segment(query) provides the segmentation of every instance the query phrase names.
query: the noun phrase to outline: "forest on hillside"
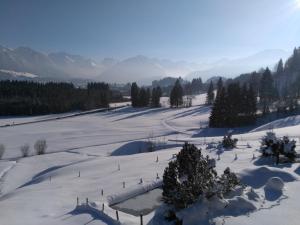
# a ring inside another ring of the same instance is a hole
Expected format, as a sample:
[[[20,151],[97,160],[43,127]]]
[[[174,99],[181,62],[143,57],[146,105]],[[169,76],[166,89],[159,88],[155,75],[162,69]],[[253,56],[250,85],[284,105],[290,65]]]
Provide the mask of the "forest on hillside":
[[[116,91],[111,91],[108,84],[104,83],[90,83],[84,88],[76,87],[71,83],[51,82],[43,83],[24,81],[10,81],[0,81],[0,115],[37,115],[53,113],[60,113],[77,110],[88,110],[103,107],[108,107],[111,101],[122,101],[122,95]]]

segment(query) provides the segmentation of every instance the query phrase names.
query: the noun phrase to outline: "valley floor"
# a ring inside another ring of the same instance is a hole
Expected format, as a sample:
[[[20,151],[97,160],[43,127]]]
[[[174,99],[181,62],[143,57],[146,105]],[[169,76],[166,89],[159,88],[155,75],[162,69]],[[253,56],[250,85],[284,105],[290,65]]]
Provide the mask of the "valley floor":
[[[208,142],[221,140],[225,129],[207,129],[210,108],[203,105],[204,97],[198,95],[192,108],[172,109],[165,107],[154,109],[144,108],[134,109],[129,106],[109,112],[101,112],[70,118],[0,128],[0,142],[6,146],[6,151],[0,163],[0,224],[11,225],[37,225],[41,224],[76,225],[83,225],[118,224],[115,220],[115,211],[108,207],[109,202],[118,197],[151,185],[158,181],[157,174],[161,179],[164,169],[175,153],[180,150],[182,142],[187,141],[195,144],[211,157],[217,159],[217,152],[213,149],[205,149]],[[270,127],[268,126],[257,127],[246,133],[241,129],[235,129],[235,137],[239,139],[238,148],[231,151],[224,151],[217,162],[217,169],[220,173],[228,166],[242,177],[242,181],[251,186],[259,193],[263,193],[263,186],[269,177],[280,176],[285,182],[284,194],[275,199],[265,198],[263,202],[259,203],[258,209],[249,214],[230,215],[214,218],[215,224],[265,224],[280,225],[284,224],[293,225],[299,224],[300,218],[298,211],[300,207],[299,183],[300,169],[298,163],[276,166],[272,163],[263,161],[258,158],[259,154],[260,139]],[[295,138],[299,144],[300,117],[295,117],[284,120],[274,121],[272,126],[278,136],[288,135]],[[76,206],[77,196],[80,204],[86,202],[86,198],[100,207],[104,202],[106,215],[96,213],[91,210],[83,210]],[[38,156],[34,155],[33,145],[35,141],[42,138],[46,139],[48,147],[47,154]],[[131,216],[121,212],[119,216],[122,224],[140,224],[139,217]],[[38,120],[37,116],[25,118],[6,118],[0,119],[0,124]],[[31,157],[21,158],[20,146],[27,143],[31,145]],[[156,142],[159,150],[152,152],[145,152],[148,140]],[[144,224],[151,223],[154,212],[144,217]],[[142,177],[143,183],[139,183]],[[123,181],[126,185],[123,189]]]

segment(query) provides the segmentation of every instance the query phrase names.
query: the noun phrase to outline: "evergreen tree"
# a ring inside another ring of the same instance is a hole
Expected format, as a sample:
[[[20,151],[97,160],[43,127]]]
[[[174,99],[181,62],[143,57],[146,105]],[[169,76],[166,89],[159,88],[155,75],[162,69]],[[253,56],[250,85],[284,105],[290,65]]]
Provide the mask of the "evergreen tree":
[[[223,87],[223,81],[221,77],[220,77],[217,83],[217,95],[218,93]]]
[[[147,106],[149,102],[148,94],[146,89],[145,88],[141,88],[139,93],[138,100],[139,98],[139,102],[138,106],[143,107]]]
[[[214,91],[214,87],[212,81],[211,81],[207,92],[206,103],[208,105],[212,105],[214,101],[215,96]]]
[[[248,108],[246,114],[248,123],[254,123],[256,119],[257,107],[257,97],[255,92],[251,84],[247,92],[246,100]]]
[[[201,78],[196,78],[192,80],[191,85],[191,94],[199,94],[203,88],[203,83]]]
[[[232,83],[228,85],[227,90],[227,96],[226,106],[225,106],[227,110],[226,109],[226,114],[225,123],[227,126],[231,126],[233,127],[238,126],[241,124],[239,120],[239,115],[241,108],[240,109],[242,100],[241,92],[240,88],[239,83]]]
[[[168,204],[174,205],[178,209],[185,208],[196,201],[201,194],[207,197],[212,195],[217,173],[211,165],[211,161],[208,156],[204,157],[201,152],[201,150],[198,150],[195,146],[185,143],[183,149],[178,153],[177,158],[174,162],[170,162],[168,167],[165,169],[163,183],[163,201]]]
[[[173,88],[170,95],[170,103],[171,107],[178,107],[182,105],[183,103],[183,90],[181,85],[179,79],[177,79]]]
[[[138,86],[135,81],[133,84],[132,82],[131,89],[131,97],[132,107],[138,107],[140,105],[139,101],[139,97],[140,91]]]
[[[286,62],[285,65],[285,69],[290,72],[300,71],[300,47],[299,49],[295,48],[293,52],[292,58],[291,56]]]
[[[280,59],[277,65],[277,69],[276,70],[277,74],[279,74],[283,73],[284,70],[283,63],[282,59]]]
[[[249,109],[248,94],[248,90],[247,85],[248,84],[244,83],[242,89],[241,88],[240,104],[240,112],[242,115],[246,115],[248,113]]]
[[[276,99],[276,90],[274,85],[274,81],[270,70],[268,69],[270,68],[266,68],[266,69],[262,75],[262,77],[260,83],[260,91],[259,89],[260,102],[262,106],[263,110],[262,110],[264,114],[269,112],[271,103]]]
[[[239,83],[230,83],[227,88],[227,89],[223,87],[219,92],[213,105],[210,117],[209,118],[209,127],[234,127],[238,126],[247,125],[255,122],[256,116],[256,96],[251,85],[248,89],[246,83],[241,90]]]
[[[154,88],[153,87],[151,101],[151,106],[154,107],[160,107],[160,99],[162,95],[162,92],[160,87],[159,86]]]
[[[227,108],[226,103],[227,99],[226,95],[226,90],[223,86],[219,92],[219,93],[217,96],[215,101],[214,102],[211,113],[209,119],[209,126],[212,127],[223,127],[225,124],[225,120],[227,113]]]
[[[177,156],[176,160],[169,162],[169,166],[165,169],[163,177],[163,201],[167,204],[173,206],[177,210],[185,208],[199,200],[199,197],[209,198],[213,196],[213,195],[220,196],[230,191],[237,186],[239,182],[235,174],[231,172],[229,168],[225,170],[223,175],[221,177],[217,177],[217,173],[214,168],[215,167],[215,163],[214,159],[210,159],[209,156],[203,156],[200,150],[192,144],[185,143],[183,147]],[[176,217],[172,219],[176,219]]]

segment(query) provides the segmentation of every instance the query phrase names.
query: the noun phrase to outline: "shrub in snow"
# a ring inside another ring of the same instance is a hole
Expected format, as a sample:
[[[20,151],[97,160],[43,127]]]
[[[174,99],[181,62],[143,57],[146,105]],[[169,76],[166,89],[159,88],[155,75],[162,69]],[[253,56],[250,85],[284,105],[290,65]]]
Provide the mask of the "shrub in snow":
[[[239,139],[234,138],[233,140],[232,135],[230,132],[229,134],[228,134],[224,136],[221,144],[223,148],[230,149],[232,149],[236,147],[238,140]]]
[[[267,131],[266,136],[263,137],[261,141],[261,146],[260,150],[264,157],[265,156],[269,156],[273,155],[273,151],[272,148],[273,144],[277,142],[278,140],[274,132],[268,132]]]
[[[204,157],[199,149],[198,149],[193,145],[185,143],[182,149],[178,154],[176,160],[170,162],[167,168],[165,169],[163,177],[163,201],[167,204],[174,207],[176,210],[185,208],[194,203],[198,200],[200,196],[205,198],[209,198],[215,195],[220,196],[236,186],[239,183],[235,174],[231,172],[229,168],[225,170],[224,174],[220,177],[217,177],[217,172],[214,170],[215,162],[211,160],[208,156]]]
[[[20,147],[20,150],[23,157],[27,157],[29,153],[30,148],[29,144],[24,144],[24,145]]]
[[[290,159],[293,162],[296,157],[296,150],[295,152],[296,145],[296,141],[294,140],[290,141],[288,137],[286,136],[284,136],[282,142],[281,140],[281,144],[280,153],[284,155]]]
[[[38,139],[34,145],[34,149],[36,150],[36,152],[38,155],[45,154],[47,148],[47,144],[45,139],[40,139],[39,141]]]
[[[2,144],[0,144],[0,158],[1,160],[5,151],[5,146]]]
[[[220,190],[219,191],[220,194],[225,194],[232,190],[234,188],[238,185],[240,184],[240,182],[237,177],[235,173],[231,172],[230,168],[228,166],[224,171],[224,172],[218,180]]]
[[[277,160],[276,160],[278,165],[279,161],[279,155],[283,155],[289,159],[290,161],[294,161],[296,157],[296,150],[295,152],[296,145],[296,141],[294,140],[291,141],[287,136],[285,136],[281,139],[276,137],[276,134],[273,132],[267,132],[266,136],[263,137],[261,141],[261,146],[260,150],[263,156],[275,156]]]

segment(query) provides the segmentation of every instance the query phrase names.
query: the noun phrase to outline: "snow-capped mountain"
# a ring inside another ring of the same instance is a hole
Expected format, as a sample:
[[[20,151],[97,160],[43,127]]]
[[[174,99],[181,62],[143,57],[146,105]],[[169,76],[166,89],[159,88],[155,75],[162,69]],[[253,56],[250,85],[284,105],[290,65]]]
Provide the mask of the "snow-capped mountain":
[[[77,55],[72,55],[64,52],[46,54],[33,50],[27,47],[19,47],[15,49],[11,49],[0,46],[0,69],[10,71],[14,71],[18,73],[29,73],[37,75],[38,78],[51,78],[58,79],[69,80],[73,78],[90,79],[94,77],[99,75],[103,70],[103,66],[90,59],[87,59],[81,56]]]
[[[140,84],[150,84],[154,80],[169,76],[172,77],[184,77],[189,80],[200,77],[205,81],[211,77],[216,76],[232,77],[264,67],[269,66],[273,67],[277,63],[280,58],[286,59],[289,56],[287,52],[280,50],[267,50],[248,57],[231,60],[227,59],[223,59],[210,63],[192,63],[184,61],[173,61],[166,59],[151,58],[141,55],[129,58],[119,61],[112,58],[106,58],[99,62],[94,60],[77,55],[61,52],[47,54],[39,52],[27,47],[21,47],[14,49],[7,48],[0,46],[0,70],[11,71],[18,73],[28,73],[36,75],[35,79],[47,79],[72,81],[74,79],[91,80],[108,82],[113,83],[120,83],[137,82]],[[5,73],[5,79],[10,76],[15,73]],[[3,80],[3,72],[0,76]],[[10,79],[16,79],[15,75]]]

